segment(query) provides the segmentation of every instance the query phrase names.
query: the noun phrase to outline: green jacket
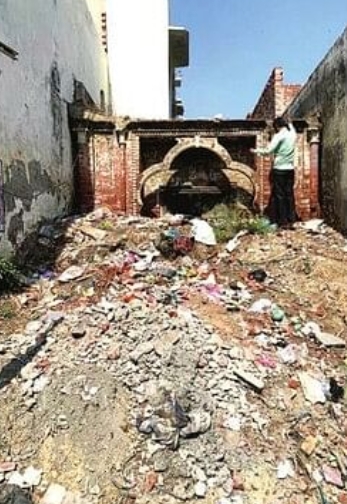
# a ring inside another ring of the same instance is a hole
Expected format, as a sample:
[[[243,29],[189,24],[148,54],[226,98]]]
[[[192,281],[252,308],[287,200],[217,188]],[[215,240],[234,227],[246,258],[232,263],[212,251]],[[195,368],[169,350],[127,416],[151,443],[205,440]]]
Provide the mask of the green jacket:
[[[273,169],[286,170],[294,169],[294,157],[296,136],[296,132],[292,124],[289,124],[289,129],[285,127],[281,128],[281,130],[275,134],[267,147],[255,149],[255,153],[264,156],[273,154],[274,158]]]

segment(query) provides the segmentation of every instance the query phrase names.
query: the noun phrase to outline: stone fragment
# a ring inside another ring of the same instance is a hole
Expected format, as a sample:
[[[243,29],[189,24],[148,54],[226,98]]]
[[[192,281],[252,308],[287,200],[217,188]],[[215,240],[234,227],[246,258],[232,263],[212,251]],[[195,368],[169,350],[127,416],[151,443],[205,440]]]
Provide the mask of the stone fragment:
[[[253,375],[240,369],[236,369],[235,371],[234,369],[234,374],[243,381],[245,382],[257,391],[260,392],[264,389],[264,382]]]
[[[35,363],[31,362],[30,362],[24,366],[20,371],[20,375],[23,380],[33,380],[37,378],[41,373],[42,371],[37,368]]]
[[[37,469],[32,466],[28,466],[30,467],[26,468],[23,474],[23,478],[26,484],[30,487],[38,486],[40,483],[42,475],[42,471],[41,469]]]
[[[73,265],[68,268],[58,277],[58,281],[62,283],[66,283],[76,279],[82,276],[84,272],[84,268],[77,266]]]
[[[79,339],[83,337],[84,337],[87,331],[86,332],[86,327],[82,325],[78,326],[76,326],[72,329],[71,333],[74,339]]]
[[[343,488],[344,485],[342,479],[340,471],[337,469],[329,466],[325,464],[322,468],[324,478],[326,482],[331,484],[340,488]]]
[[[155,487],[157,484],[158,480],[158,476],[155,472],[151,471],[147,473],[145,477],[144,488],[144,492],[147,493],[151,492]]]
[[[153,343],[149,342],[145,342],[137,346],[135,350],[130,353],[129,357],[132,362],[137,363],[143,355],[148,354],[152,352],[154,348]]]
[[[4,462],[0,462],[0,472],[4,473],[9,472],[11,472],[15,470],[16,466],[15,462],[11,461],[2,461]]]
[[[284,479],[288,477],[293,477],[295,474],[293,466],[291,461],[287,459],[287,460],[282,461],[278,464],[277,471],[277,478],[280,479]]]
[[[346,342],[342,339],[341,338],[329,333],[323,332],[319,332],[314,334],[317,341],[326,347],[339,347],[341,348],[346,346]]]
[[[114,360],[118,360],[120,357],[121,353],[121,349],[120,345],[115,345],[108,351],[107,356],[108,359],[113,361]]]
[[[302,452],[309,456],[313,453],[317,445],[318,440],[317,439],[316,437],[312,436],[308,436],[301,444],[300,448]]]
[[[206,483],[202,481],[199,481],[195,484],[194,489],[195,495],[200,498],[206,497],[205,496],[207,492],[207,487]]]
[[[304,372],[299,373],[299,377],[305,398],[313,404],[318,403],[325,403],[326,399],[321,382],[307,373]]]
[[[62,485],[54,483],[53,483],[49,485],[49,486],[42,499],[40,504],[62,504],[64,499],[66,495],[66,490]]]
[[[107,232],[103,230],[94,227],[86,224],[85,224],[79,228],[80,231],[87,236],[92,238],[97,241],[102,241],[106,238]]]

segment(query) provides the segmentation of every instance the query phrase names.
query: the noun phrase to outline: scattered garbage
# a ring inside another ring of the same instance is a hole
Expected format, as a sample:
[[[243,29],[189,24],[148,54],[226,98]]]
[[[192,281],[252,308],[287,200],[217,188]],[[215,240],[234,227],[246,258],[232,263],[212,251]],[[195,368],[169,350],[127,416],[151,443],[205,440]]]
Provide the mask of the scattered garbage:
[[[310,375],[306,372],[300,372],[299,377],[305,398],[312,403],[324,403],[326,400],[326,395],[324,392],[324,387],[323,383]]]
[[[234,233],[222,234],[212,219],[192,221],[181,215],[153,219],[119,216],[105,209],[88,215],[70,217],[40,230],[40,248],[47,246],[55,256],[28,274],[25,290],[0,302],[1,335],[0,362],[0,391],[2,400],[0,482],[3,489],[10,482],[33,490],[41,504],[94,503],[101,497],[106,504],[118,497],[107,493],[111,481],[123,499],[147,503],[209,500],[225,504],[260,502],[262,486],[275,502],[293,502],[303,497],[313,502],[320,487],[327,501],[340,500],[347,475],[347,453],[344,446],[346,407],[344,399],[346,322],[343,308],[347,301],[344,241],[323,223],[306,231],[299,224],[289,240],[273,230],[268,220],[246,228],[227,241]],[[18,317],[6,318],[7,310],[1,311],[3,301],[10,302]],[[311,270],[307,275],[303,267],[303,256]]]
[[[209,429],[211,422],[211,418],[209,412],[198,411],[186,413],[178,401],[175,393],[164,390],[162,393],[162,401],[158,406],[146,408],[137,416],[136,423],[139,432],[146,434],[152,434],[152,439],[157,442],[174,450],[178,449],[180,436],[185,438],[205,432]]]
[[[267,274],[265,270],[260,268],[261,269],[256,269],[251,271],[248,275],[249,278],[258,282],[264,282],[267,277]]]
[[[277,471],[277,478],[280,479],[284,479],[288,477],[294,477],[295,473],[293,465],[291,461],[287,459],[287,460],[282,461],[278,464]]]
[[[201,219],[195,218],[191,220],[192,228],[192,234],[196,242],[204,244],[209,246],[213,246],[217,244],[214,232],[212,227],[205,221]]]

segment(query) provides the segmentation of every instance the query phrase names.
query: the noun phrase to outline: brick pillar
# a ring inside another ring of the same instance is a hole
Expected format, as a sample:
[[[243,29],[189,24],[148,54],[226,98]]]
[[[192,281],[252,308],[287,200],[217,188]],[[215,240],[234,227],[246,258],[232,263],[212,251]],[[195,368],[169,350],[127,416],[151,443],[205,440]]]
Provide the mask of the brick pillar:
[[[83,213],[91,211],[94,209],[94,175],[93,177],[91,158],[92,160],[92,154],[90,146],[90,134],[85,130],[76,130],[77,138],[77,157],[74,169],[74,182],[75,200],[78,211]]]
[[[257,191],[255,202],[261,212],[264,212],[267,207],[269,203],[271,192],[271,188],[270,177],[272,162],[271,158],[268,156],[260,156],[256,155],[255,159],[256,167],[255,177],[256,181]],[[269,138],[269,132],[267,128],[257,138],[257,147],[263,148],[268,144]]]
[[[115,150],[114,165],[114,169],[116,177],[116,186],[117,202],[118,210],[122,213],[126,213],[127,203],[127,176],[126,153],[126,139],[124,133],[120,132],[118,136],[117,148]]]
[[[319,200],[319,162],[320,142],[319,129],[315,127],[308,128],[308,139],[310,147],[310,211],[311,217],[316,217],[320,215]]]
[[[130,215],[139,215],[138,192],[138,184],[140,168],[140,141],[138,136],[133,133],[130,133],[127,143],[126,158],[126,166],[127,170],[126,177],[126,213]]]

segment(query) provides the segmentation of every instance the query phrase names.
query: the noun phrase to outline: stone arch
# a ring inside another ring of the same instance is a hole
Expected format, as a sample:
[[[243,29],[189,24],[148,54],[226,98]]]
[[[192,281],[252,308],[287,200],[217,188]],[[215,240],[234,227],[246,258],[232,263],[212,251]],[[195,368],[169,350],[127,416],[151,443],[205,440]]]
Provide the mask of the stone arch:
[[[249,193],[253,206],[257,190],[254,174],[254,170],[249,166],[239,161],[233,160],[226,148],[220,145],[217,138],[201,137],[197,135],[196,137],[179,139],[176,145],[169,150],[162,162],[153,165],[142,173],[139,183],[138,190],[138,200],[139,206],[143,208],[144,202],[149,195],[158,192],[160,186],[166,186],[172,176],[174,171],[172,168],[178,158],[186,152],[196,149],[205,150],[218,157],[224,166],[220,172],[229,180],[232,187],[240,188]]]
[[[224,162],[227,167],[232,163],[232,159],[229,153],[223,146],[219,144],[218,139],[213,137],[202,137],[198,135],[192,138],[179,139],[177,144],[169,150],[164,159],[162,163],[165,169],[169,169],[176,158],[185,151],[189,149],[200,148],[205,149],[211,151],[215,154]]]

